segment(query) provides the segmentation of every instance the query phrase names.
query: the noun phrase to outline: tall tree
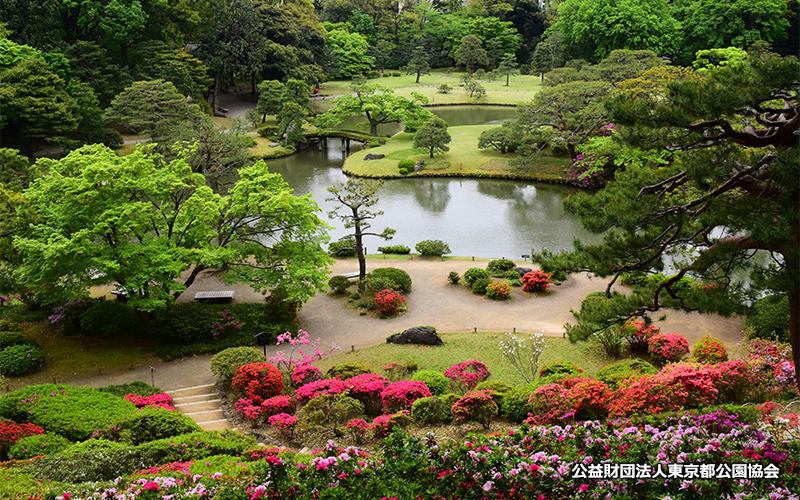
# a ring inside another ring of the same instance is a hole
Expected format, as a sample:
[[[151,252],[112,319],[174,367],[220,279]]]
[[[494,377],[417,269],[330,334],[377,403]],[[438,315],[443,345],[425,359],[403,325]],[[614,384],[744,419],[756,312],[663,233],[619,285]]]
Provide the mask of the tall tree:
[[[374,62],[373,58],[367,55],[368,44],[366,38],[362,35],[358,33],[351,33],[344,30],[333,30],[325,34],[326,43],[337,53],[339,60],[339,64],[344,76],[351,77],[355,75],[362,75],[367,73],[371,69]]]
[[[537,44],[530,62],[533,70],[537,72],[541,75],[543,80],[545,74],[553,69],[561,67],[564,63],[564,38],[561,32],[557,30],[552,30],[548,37]]]
[[[471,75],[470,66],[474,64],[483,65],[489,64],[489,60],[485,49],[483,49],[481,40],[474,35],[466,35],[461,39],[461,43],[454,53],[454,58],[457,64],[463,64],[467,73]]]
[[[142,133],[152,135],[165,135],[163,131],[201,113],[198,106],[187,101],[186,97],[179,93],[172,83],[158,80],[152,80],[135,82],[114,98],[110,106],[104,113],[104,118],[108,123],[121,126],[134,133]]]
[[[408,74],[416,74],[416,83],[419,83],[420,76],[424,74],[426,75],[430,74],[431,67],[429,63],[430,58],[426,49],[424,46],[416,46],[412,53],[412,56],[408,63],[404,68],[404,72]]]
[[[345,228],[353,228],[354,245],[359,263],[359,280],[364,280],[366,275],[366,261],[363,246],[363,236],[376,236],[387,240],[392,238],[395,230],[386,227],[381,233],[370,232],[371,221],[383,214],[383,210],[375,212],[369,209],[380,201],[375,195],[381,186],[383,181],[351,178],[345,184],[338,183],[328,188],[332,196],[325,201],[338,201],[339,207],[328,214],[330,219],[338,219],[342,221]]]
[[[510,53],[504,55],[502,59],[498,68],[498,75],[506,77],[506,82],[505,86],[509,87],[510,83],[510,77],[514,75],[518,75],[519,71],[516,69],[518,65],[516,62],[516,57],[514,53]]]
[[[429,150],[430,158],[434,158],[434,151],[445,152],[449,151],[448,145],[452,140],[447,130],[448,124],[441,118],[435,116],[425,122],[414,135],[414,147],[424,148]]]

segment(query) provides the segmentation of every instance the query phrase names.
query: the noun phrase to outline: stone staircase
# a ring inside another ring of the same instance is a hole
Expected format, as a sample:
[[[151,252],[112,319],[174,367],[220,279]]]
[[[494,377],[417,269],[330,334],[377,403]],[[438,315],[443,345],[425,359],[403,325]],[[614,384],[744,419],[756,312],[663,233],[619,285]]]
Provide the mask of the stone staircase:
[[[166,391],[173,399],[174,406],[177,410],[193,419],[205,430],[216,430],[237,429],[224,416],[221,407],[221,400],[220,395],[215,384],[202,385]]]

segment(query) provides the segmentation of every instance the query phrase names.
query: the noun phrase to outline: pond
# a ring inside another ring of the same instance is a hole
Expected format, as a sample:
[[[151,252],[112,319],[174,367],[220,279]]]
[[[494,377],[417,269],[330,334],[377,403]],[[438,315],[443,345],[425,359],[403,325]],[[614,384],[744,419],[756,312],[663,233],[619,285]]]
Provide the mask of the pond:
[[[389,244],[402,244],[414,249],[415,243],[427,239],[439,239],[449,244],[453,255],[493,258],[505,257],[519,259],[523,255],[546,248],[555,251],[571,249],[575,237],[587,243],[597,242],[600,238],[583,229],[579,221],[565,212],[562,207],[562,199],[578,190],[569,186],[540,183],[501,180],[404,178],[386,181],[377,195],[379,202],[372,208],[385,213],[373,221],[372,231],[379,233],[386,227],[396,229],[395,237],[389,242],[374,237],[364,238],[368,253],[377,253],[377,247]],[[268,161],[270,171],[280,173],[299,196],[310,192],[323,211],[322,217],[335,227],[331,232],[332,241],[349,234],[337,220],[327,220],[327,213],[337,207],[336,203],[325,201],[329,194],[326,189],[335,183],[344,183],[348,179],[340,170],[345,157],[339,139],[328,140],[328,149],[320,151],[312,147],[289,157]],[[450,123],[463,125],[497,122],[514,116],[514,108],[500,107],[466,106],[431,109]]]
[[[501,124],[503,120],[516,118],[516,108],[505,106],[468,106],[453,106],[431,107],[426,109],[447,122],[449,126],[456,126],[490,124]],[[368,122],[365,117],[354,116],[345,118],[336,128],[340,130],[356,130],[364,132],[369,132]],[[378,126],[378,134],[385,135],[394,135],[402,130],[402,126],[396,122]]]

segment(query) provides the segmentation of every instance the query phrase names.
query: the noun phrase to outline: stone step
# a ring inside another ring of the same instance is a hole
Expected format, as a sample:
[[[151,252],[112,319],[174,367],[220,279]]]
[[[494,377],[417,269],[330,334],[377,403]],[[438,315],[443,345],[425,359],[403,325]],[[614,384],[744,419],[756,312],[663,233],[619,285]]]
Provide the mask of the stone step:
[[[182,413],[187,414],[202,411],[220,409],[221,405],[221,399],[212,399],[214,400],[197,401],[188,403],[174,404],[175,408]]]
[[[189,396],[173,397],[173,402],[177,404],[185,404],[189,403],[205,401],[214,400],[219,400],[219,392],[215,392],[211,393],[201,394]]]
[[[200,423],[201,429],[208,431],[220,431],[229,429],[238,430],[226,419],[220,419]]]
[[[188,416],[189,416],[198,423],[202,424],[202,423],[214,420],[225,419],[221,408],[216,409],[195,411],[189,412],[181,412]]]
[[[173,399],[177,398],[200,395],[212,393],[216,393],[216,384],[206,384],[197,386],[189,387],[166,391]]]

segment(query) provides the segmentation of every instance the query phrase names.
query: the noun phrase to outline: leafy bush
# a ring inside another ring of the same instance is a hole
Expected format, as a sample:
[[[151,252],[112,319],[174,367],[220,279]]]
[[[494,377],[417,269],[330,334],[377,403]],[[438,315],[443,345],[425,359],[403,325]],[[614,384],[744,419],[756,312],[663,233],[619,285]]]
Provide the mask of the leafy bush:
[[[447,243],[445,243],[440,240],[424,240],[417,243],[415,247],[416,251],[423,256],[431,256],[440,257],[451,252]]]
[[[200,426],[189,417],[176,411],[172,411],[161,408],[148,407],[116,423],[121,428],[120,435],[123,441],[130,444],[136,445],[151,441],[187,434],[201,430]]]
[[[574,413],[573,406],[570,400],[570,391],[560,383],[552,383],[538,387],[530,397],[528,404],[531,415],[523,422],[534,425],[543,425],[560,424],[574,420]]]
[[[353,257],[357,255],[356,243],[354,236],[347,236],[335,242],[329,242],[328,251],[329,255],[336,258],[342,258]]]
[[[51,455],[60,452],[69,447],[71,443],[65,438],[56,434],[45,433],[26,436],[17,441],[9,450],[9,459],[20,460],[24,460],[38,456]]]
[[[390,415],[382,415],[374,419],[372,428],[376,438],[382,438],[386,437],[394,430],[408,427],[412,423],[412,418],[409,410],[402,410],[398,412]]]
[[[475,360],[463,362],[454,365],[444,372],[444,376],[451,380],[451,386],[456,393],[464,394],[468,390],[473,390],[479,383],[488,379],[491,375],[485,364]]]
[[[452,91],[452,87],[445,83],[441,84],[437,87],[437,93],[446,94]]]
[[[486,279],[490,278],[490,274],[487,270],[480,268],[471,268],[464,272],[464,280],[467,284],[471,286],[476,280],[481,279]]]
[[[231,382],[232,389],[243,394],[252,401],[259,406],[264,400],[281,393],[283,389],[282,375],[276,367],[268,363],[262,362],[242,365],[237,368]]]
[[[511,289],[510,285],[504,282],[493,282],[488,284],[485,289],[487,297],[494,300],[505,300],[510,298]]]
[[[433,396],[431,397],[425,397],[418,399],[412,404],[411,411],[411,417],[416,422],[427,425],[433,425],[443,421],[443,404],[437,397]]]
[[[660,331],[655,325],[647,324],[643,321],[631,319],[625,323],[621,329],[621,333],[633,351],[640,352],[646,352],[648,348],[648,342],[651,337]]]
[[[523,286],[523,290],[527,292],[543,292],[547,290],[552,282],[552,274],[537,270],[525,274],[521,279]]]
[[[411,292],[412,280],[409,274],[403,270],[391,267],[384,267],[380,268],[376,268],[367,275],[371,278],[386,278],[393,282],[396,285],[390,288],[396,290],[406,294]]]
[[[608,385],[600,381],[589,378],[580,378],[571,382],[567,383],[571,392],[570,399],[577,420],[595,420],[604,419],[607,414],[607,406],[611,396],[612,392]]]
[[[444,394],[447,390],[449,386],[449,381],[442,373],[432,370],[420,370],[414,374],[411,380],[423,382],[429,389],[433,396],[438,396]]]
[[[405,175],[409,173],[414,171],[415,162],[410,159],[403,159],[398,162],[398,167],[401,174]]]
[[[781,342],[785,343],[789,341],[789,306],[787,297],[780,295],[766,296],[754,302],[750,308],[746,316],[745,325],[753,329],[753,336],[764,339],[776,339]]]
[[[81,334],[102,339],[117,339],[142,337],[146,333],[143,324],[133,309],[118,301],[111,301],[102,300],[94,302],[81,316],[79,322]]]
[[[607,356],[614,358],[619,358],[623,346],[623,342],[625,337],[620,328],[615,324],[595,333],[592,338],[600,347]]]
[[[685,337],[677,334],[667,333],[660,333],[651,337],[648,342],[649,350],[654,359],[664,362],[676,361],[689,353],[689,347],[688,342]]]
[[[338,364],[331,367],[327,370],[326,375],[329,378],[333,378],[344,381],[362,374],[374,374],[373,370],[369,367],[360,363],[347,363],[345,364]]]
[[[343,381],[335,379],[324,379],[318,381],[309,383],[297,389],[294,396],[300,405],[305,405],[310,401],[324,394],[339,394],[348,391],[348,385]]]
[[[53,313],[48,319],[52,325],[60,331],[64,335],[70,336],[77,335],[82,333],[80,322],[83,315],[93,304],[101,300],[105,300],[105,297],[98,299],[81,298],[69,301],[62,305],[53,308]]]
[[[722,363],[728,360],[728,355],[725,345],[719,339],[707,336],[694,344],[693,349],[692,356],[695,361],[706,364],[715,364]]]
[[[405,303],[405,298],[399,293],[393,290],[384,289],[376,294],[374,301],[376,305],[376,312],[381,315],[390,316],[396,315],[399,311],[400,306]]]
[[[313,365],[308,364],[296,367],[292,373],[291,378],[292,385],[297,388],[309,383],[324,379],[325,377],[319,368]]]
[[[555,362],[544,366],[539,372],[539,377],[546,377],[554,375],[566,374],[572,376],[576,376],[584,373],[585,372],[572,362],[563,360],[561,361]]]
[[[27,436],[44,434],[45,430],[35,424],[27,423],[20,424],[11,420],[0,421],[0,460],[7,460],[6,455],[9,449],[20,440]]]
[[[299,410],[298,415],[300,424],[304,427],[310,427],[319,426],[336,430],[338,426],[344,424],[348,421],[364,413],[364,407],[359,401],[344,394],[323,394],[311,400]]]
[[[472,421],[480,423],[484,429],[488,429],[491,422],[498,413],[498,407],[491,395],[491,391],[468,391],[465,395],[454,404],[452,408],[452,412],[455,422],[459,424]]]
[[[347,379],[346,383],[349,390],[349,395],[362,403],[367,414],[373,416],[380,414],[382,410],[383,402],[381,395],[384,388],[390,383],[388,378],[374,373],[365,373]]]
[[[390,245],[386,246],[378,247],[378,252],[385,254],[406,255],[410,253],[410,248],[406,246],[402,245]]]
[[[529,401],[536,388],[530,384],[517,387],[504,395],[500,408],[500,413],[507,419],[513,422],[521,422],[526,419],[531,409],[529,405]]]
[[[451,271],[448,275],[448,280],[451,284],[456,285],[457,285],[460,279],[460,278],[459,274],[455,271]]]
[[[351,284],[349,277],[339,275],[335,275],[330,278],[328,282],[328,286],[331,291],[335,294],[341,294],[345,293]]]
[[[211,370],[219,383],[230,384],[231,380],[240,366],[259,362],[263,359],[263,355],[251,347],[233,347],[221,351],[212,357],[211,362]]]
[[[357,418],[351,420],[347,422],[346,427],[347,432],[356,443],[362,443],[366,437],[367,433],[371,427],[369,423],[365,420],[361,418]]]
[[[424,397],[431,397],[432,395],[429,389],[423,382],[417,381],[399,381],[390,384],[383,389],[381,396],[385,413],[395,412],[401,410],[409,410],[414,402],[418,399]]]
[[[278,395],[264,401],[261,406],[263,415],[269,416],[281,413],[294,414],[296,407],[296,402],[292,396],[288,395]]]
[[[504,277],[507,271],[513,270],[517,266],[514,262],[508,259],[496,259],[490,261],[487,266],[487,270],[492,276],[497,277]]]
[[[22,328],[17,322],[4,318],[0,318],[0,337],[2,337],[2,334],[9,333],[17,333],[21,332]]]
[[[487,288],[493,281],[489,278],[479,278],[473,282],[471,287],[472,293],[482,295],[486,294]]]
[[[24,344],[18,344],[6,348],[0,351],[0,373],[10,376],[21,376],[41,370],[45,361],[45,354],[43,350],[36,346]]]
[[[511,392],[514,388],[505,382],[498,380],[487,380],[478,384],[475,388],[475,390],[480,391],[490,390],[498,394],[502,395]]]
[[[646,361],[636,358],[624,360],[604,366],[597,372],[597,378],[615,390],[621,382],[629,378],[638,376],[658,373],[658,369]]]
[[[157,387],[153,387],[142,381],[135,381],[133,382],[117,385],[111,385],[97,389],[98,391],[112,394],[121,397],[131,394],[135,394],[141,396],[151,396],[163,392]]]
[[[29,338],[17,332],[5,331],[0,334],[0,350],[13,346],[20,345],[29,345],[41,348],[39,343],[34,339]]]

